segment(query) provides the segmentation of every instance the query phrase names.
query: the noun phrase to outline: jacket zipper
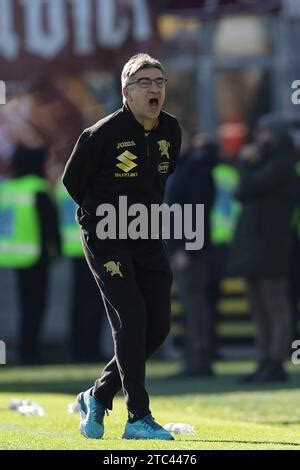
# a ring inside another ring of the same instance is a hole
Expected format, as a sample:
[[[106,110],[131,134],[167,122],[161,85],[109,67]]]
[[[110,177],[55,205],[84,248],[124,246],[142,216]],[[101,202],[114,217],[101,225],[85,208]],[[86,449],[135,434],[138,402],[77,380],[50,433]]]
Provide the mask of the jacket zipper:
[[[149,142],[149,134],[147,135],[145,135],[146,145],[146,153],[148,159],[150,155]]]
[[[146,167],[146,172],[147,180],[150,180],[152,172],[151,173],[151,168],[150,163],[151,165],[150,156],[150,148],[149,139],[149,135],[147,136],[145,136],[146,142],[146,159],[145,163]]]

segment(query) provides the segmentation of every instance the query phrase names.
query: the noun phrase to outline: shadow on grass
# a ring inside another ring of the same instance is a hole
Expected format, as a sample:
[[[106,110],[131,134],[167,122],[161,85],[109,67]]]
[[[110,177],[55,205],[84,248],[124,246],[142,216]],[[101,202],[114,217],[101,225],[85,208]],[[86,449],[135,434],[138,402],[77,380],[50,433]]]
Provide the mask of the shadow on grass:
[[[282,445],[287,446],[300,447],[300,443],[295,442],[267,441],[245,440],[234,440],[230,439],[226,440],[214,439],[216,440],[202,439],[191,439],[185,440],[181,439],[180,442],[188,442],[209,443],[218,443],[243,444],[266,445],[270,446],[273,445]]]
[[[291,378],[289,382],[285,383],[261,384],[262,385],[241,384],[237,383],[237,374],[221,374],[213,378],[191,379],[170,380],[159,378],[160,379],[154,378],[148,381],[148,387],[151,395],[171,395],[194,394],[208,394],[225,393],[243,391],[252,391],[283,390],[300,389],[300,374],[294,374]]]
[[[82,374],[80,374],[80,369],[77,365],[77,373],[75,374],[70,367],[65,369],[61,366],[57,366],[57,370],[52,368],[48,371],[47,366],[42,368],[35,367],[31,369],[27,368],[24,374],[22,368],[9,367],[4,369],[9,373],[4,375],[0,375],[0,391],[12,393],[55,393],[76,394],[81,390],[86,389],[92,385],[97,377],[95,374],[96,369],[90,369],[89,366],[82,366]],[[260,385],[242,384],[237,383],[238,374],[225,373],[219,374],[211,378],[176,379],[168,377],[167,373],[168,369],[166,366],[166,375],[162,374],[150,376],[147,380],[147,388],[151,396],[174,396],[188,394],[213,394],[243,391],[268,391],[300,389],[300,373],[292,373],[289,381],[285,383],[263,384]]]

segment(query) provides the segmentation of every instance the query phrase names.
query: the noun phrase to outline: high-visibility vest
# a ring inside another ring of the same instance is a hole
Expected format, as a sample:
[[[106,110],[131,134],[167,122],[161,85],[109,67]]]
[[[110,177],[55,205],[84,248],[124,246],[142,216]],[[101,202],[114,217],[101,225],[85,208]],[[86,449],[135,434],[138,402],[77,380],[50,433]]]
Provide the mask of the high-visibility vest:
[[[77,206],[70,196],[65,188],[62,183],[59,183],[56,190],[56,195],[58,206],[59,219],[59,223],[62,245],[62,252],[64,256],[69,257],[83,257],[83,252],[80,235],[80,229],[78,224],[75,219],[75,214]]]
[[[41,238],[39,217],[36,205],[36,194],[40,192],[49,192],[49,186],[47,181],[35,175],[27,175],[23,177],[8,179],[0,183],[0,267],[24,268],[32,266],[37,262],[41,252]]]
[[[292,227],[297,231],[299,239],[300,237],[300,208],[299,201],[297,201],[297,206],[294,210],[292,221]],[[295,165],[295,172],[298,177],[299,181],[300,179],[300,161],[296,161],[298,162]]]
[[[233,198],[233,194],[239,182],[239,176],[237,170],[230,165],[224,163],[216,166],[213,170],[213,175],[216,191],[215,199],[210,218],[211,226],[211,237],[213,245],[218,245],[224,243],[229,243],[232,241],[238,217],[241,210],[241,204]]]

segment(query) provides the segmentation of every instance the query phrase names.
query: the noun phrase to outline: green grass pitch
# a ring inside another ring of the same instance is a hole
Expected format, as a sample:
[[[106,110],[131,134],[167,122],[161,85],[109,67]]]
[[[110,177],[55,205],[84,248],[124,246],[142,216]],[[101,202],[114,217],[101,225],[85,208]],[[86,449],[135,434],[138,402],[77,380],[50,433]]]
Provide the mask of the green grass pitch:
[[[126,419],[126,412],[123,397],[119,396],[115,399],[114,408],[109,417],[105,417],[105,432],[103,440],[88,440],[81,436],[78,430],[79,414],[70,415],[67,411],[68,403],[73,402],[77,393],[89,387],[99,374],[99,369],[93,365],[80,366],[66,365],[25,368],[6,366],[0,366],[0,449],[45,449],[128,450],[171,450],[254,449],[281,449],[300,450],[300,408],[299,404],[300,366],[289,365],[292,377],[286,385],[238,385],[236,379],[239,374],[252,370],[253,364],[246,362],[225,361],[216,364],[217,377],[211,379],[169,380],[167,376],[179,370],[179,363],[154,361],[149,363],[147,370],[148,379],[147,384],[151,399],[152,412],[158,422],[163,425],[169,422],[180,422],[194,424],[196,431],[194,435],[177,435],[176,440],[171,442],[157,441],[125,441],[121,439]],[[38,401],[45,408],[45,417],[23,417],[16,411],[7,409],[11,398],[26,398]]]

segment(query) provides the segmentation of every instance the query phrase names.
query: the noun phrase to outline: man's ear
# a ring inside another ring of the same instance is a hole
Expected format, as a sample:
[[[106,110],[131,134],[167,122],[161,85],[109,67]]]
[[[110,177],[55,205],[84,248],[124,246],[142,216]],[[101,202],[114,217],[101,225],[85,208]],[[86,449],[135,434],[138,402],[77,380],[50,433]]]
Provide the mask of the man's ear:
[[[122,93],[126,100],[127,102],[128,100],[129,92],[129,88],[125,86],[122,90]]]

